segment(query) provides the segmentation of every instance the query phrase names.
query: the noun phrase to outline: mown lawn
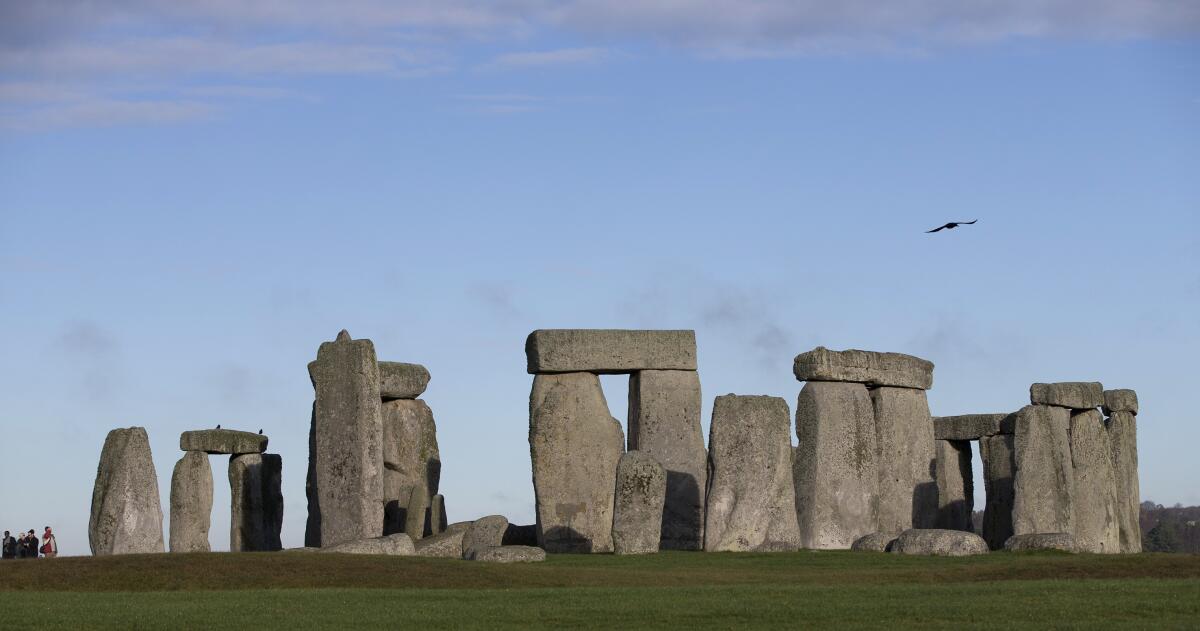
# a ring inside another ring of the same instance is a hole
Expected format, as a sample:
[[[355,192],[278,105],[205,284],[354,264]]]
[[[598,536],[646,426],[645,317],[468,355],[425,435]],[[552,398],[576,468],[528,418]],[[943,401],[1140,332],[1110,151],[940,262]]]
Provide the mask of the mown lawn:
[[[417,623],[427,629],[545,627],[624,628],[936,628],[1200,628],[1200,557],[1176,555],[1111,556],[997,553],[980,557],[953,559],[845,552],[802,552],[785,554],[728,554],[666,553],[645,557],[553,555],[543,564],[503,566],[450,560],[296,553],[155,555],[6,562],[0,567],[0,628],[400,628]]]

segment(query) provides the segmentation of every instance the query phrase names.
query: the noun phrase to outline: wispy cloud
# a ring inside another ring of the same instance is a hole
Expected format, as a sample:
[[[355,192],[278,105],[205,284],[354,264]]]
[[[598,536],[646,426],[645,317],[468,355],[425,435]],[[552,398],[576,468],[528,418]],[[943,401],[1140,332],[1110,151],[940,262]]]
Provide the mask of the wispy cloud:
[[[8,130],[31,131],[86,126],[102,127],[134,123],[141,124],[160,124],[209,119],[218,109],[210,104],[192,101],[154,100],[141,101],[98,99],[58,105],[7,114],[2,125]]]
[[[614,58],[614,53],[608,49],[595,47],[584,47],[537,51],[514,52],[501,54],[481,66],[485,69],[504,69],[592,64]]]

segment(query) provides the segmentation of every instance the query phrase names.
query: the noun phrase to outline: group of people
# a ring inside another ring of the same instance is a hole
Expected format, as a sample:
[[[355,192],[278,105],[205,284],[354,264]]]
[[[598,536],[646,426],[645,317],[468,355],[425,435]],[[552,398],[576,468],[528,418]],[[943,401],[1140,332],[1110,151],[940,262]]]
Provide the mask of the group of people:
[[[45,529],[39,547],[39,540],[32,528],[27,533],[18,533],[18,537],[14,538],[9,531],[4,531],[2,559],[25,558],[37,558],[41,556],[52,558],[56,556],[58,552],[56,539],[48,525]]]

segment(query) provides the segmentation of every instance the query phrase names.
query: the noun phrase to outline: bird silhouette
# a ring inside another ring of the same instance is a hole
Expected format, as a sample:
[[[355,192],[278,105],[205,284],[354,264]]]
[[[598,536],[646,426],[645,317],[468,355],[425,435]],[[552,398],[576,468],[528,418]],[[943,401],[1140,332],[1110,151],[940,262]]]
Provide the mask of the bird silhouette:
[[[925,232],[928,233],[934,233],[940,231],[944,229],[953,229],[961,225],[969,225],[973,224],[977,222],[977,220],[973,220],[968,222],[950,222],[943,225],[937,228]]]
[[[259,429],[258,432],[259,435],[261,435],[263,434],[263,430],[261,429]]]
[[[221,425],[219,423],[216,427],[216,429],[221,429]]]

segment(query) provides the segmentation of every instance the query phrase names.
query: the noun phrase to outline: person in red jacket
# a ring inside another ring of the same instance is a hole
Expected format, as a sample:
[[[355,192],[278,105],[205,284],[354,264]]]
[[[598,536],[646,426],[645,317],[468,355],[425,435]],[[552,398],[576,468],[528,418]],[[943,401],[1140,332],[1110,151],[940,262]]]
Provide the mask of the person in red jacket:
[[[57,556],[57,546],[56,539],[52,532],[50,527],[46,525],[42,539],[43,542],[40,550],[43,556],[47,558],[52,558]]]

